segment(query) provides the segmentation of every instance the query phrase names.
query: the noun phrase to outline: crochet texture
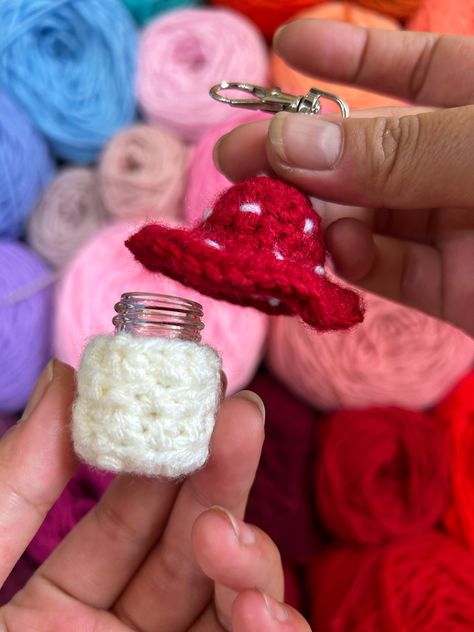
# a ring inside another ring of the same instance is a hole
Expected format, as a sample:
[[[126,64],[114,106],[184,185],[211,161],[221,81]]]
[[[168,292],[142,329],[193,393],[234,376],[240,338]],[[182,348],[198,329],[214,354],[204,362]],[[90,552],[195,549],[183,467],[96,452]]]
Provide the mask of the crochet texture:
[[[154,337],[139,337],[123,333],[115,336],[98,336],[92,339],[84,352],[78,374],[78,396],[74,405],[72,431],[74,447],[78,456],[89,464],[111,472],[125,472],[151,476],[179,477],[193,472],[206,462],[209,452],[209,445],[221,392],[221,360],[211,347],[187,341]]]

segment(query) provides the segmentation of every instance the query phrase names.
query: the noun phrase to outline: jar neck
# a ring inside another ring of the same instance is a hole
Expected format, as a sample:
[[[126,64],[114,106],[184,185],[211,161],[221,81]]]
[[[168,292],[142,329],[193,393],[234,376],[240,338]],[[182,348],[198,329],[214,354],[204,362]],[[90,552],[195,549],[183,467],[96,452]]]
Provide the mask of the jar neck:
[[[113,319],[116,334],[124,332],[139,336],[157,336],[172,339],[176,338],[200,343],[201,339],[200,333],[204,327],[202,320],[203,314],[202,307],[199,303],[177,297],[158,294],[138,292],[123,293],[120,300],[114,307],[117,314]]]

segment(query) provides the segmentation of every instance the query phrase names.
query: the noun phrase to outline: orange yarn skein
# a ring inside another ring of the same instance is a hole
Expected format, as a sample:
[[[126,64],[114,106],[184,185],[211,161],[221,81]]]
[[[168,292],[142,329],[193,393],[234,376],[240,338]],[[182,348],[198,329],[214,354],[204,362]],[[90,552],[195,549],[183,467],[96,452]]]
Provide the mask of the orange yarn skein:
[[[389,16],[403,20],[409,18],[414,14],[421,3],[421,0],[356,0],[358,4],[367,8]]]
[[[291,68],[276,53],[271,54],[271,71],[272,85],[277,85],[283,90],[295,94],[305,94],[310,88],[314,86],[336,94],[345,101],[352,109],[363,109],[375,107],[403,105],[401,101],[390,97],[351,86],[333,83],[305,75]],[[399,30],[399,24],[393,19],[347,2],[328,2],[298,13],[294,18],[338,20],[360,26],[390,30]]]

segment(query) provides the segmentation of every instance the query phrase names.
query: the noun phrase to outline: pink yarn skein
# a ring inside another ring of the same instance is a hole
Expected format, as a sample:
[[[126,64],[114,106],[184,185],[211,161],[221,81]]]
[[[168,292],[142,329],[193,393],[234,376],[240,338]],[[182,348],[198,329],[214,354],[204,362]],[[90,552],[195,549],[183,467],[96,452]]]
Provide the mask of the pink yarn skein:
[[[273,319],[270,324],[268,351],[268,364],[272,371],[296,394],[317,408],[328,410],[392,405],[414,409],[425,409],[439,401],[472,365],[474,358],[474,341],[454,327],[411,309],[372,295],[366,295],[366,313],[364,322],[348,332],[318,334],[295,319],[283,318]]]
[[[204,134],[194,149],[189,168],[184,200],[184,218],[189,223],[193,223],[201,218],[206,209],[211,207],[219,194],[232,185],[226,177],[216,169],[213,160],[213,153],[214,147],[219,138],[237,126],[252,121],[266,119],[270,116],[262,112],[255,112],[243,111],[238,117],[215,126]]]
[[[263,38],[255,26],[247,18],[227,9],[191,8],[171,12],[155,19],[142,32],[139,52],[137,82],[137,97],[139,105],[147,121],[164,125],[186,140],[195,141],[207,130],[218,123],[235,117],[235,109],[212,100],[209,95],[209,87],[223,80],[232,81],[243,81],[266,86],[268,75],[268,53]]]
[[[110,219],[107,214],[99,197],[95,172],[91,169],[83,167],[66,168],[56,176],[48,186],[30,218],[27,231],[27,241],[35,251],[56,268],[62,268],[86,242],[98,232]]]
[[[135,125],[121,132],[111,140],[101,158],[98,173],[99,188],[102,199],[107,209],[112,215],[124,218],[178,217],[180,213],[180,204],[183,193],[187,162],[188,150],[178,138],[163,129],[147,125]]]
[[[223,367],[228,379],[228,393],[234,392],[247,385],[252,378],[261,359],[267,330],[267,317],[256,310],[241,307],[218,301],[199,294],[164,276],[146,271],[124,246],[125,239],[138,228],[138,224],[118,223],[107,227],[79,253],[66,270],[57,290],[55,334],[54,344],[57,357],[77,368],[84,347],[92,335],[113,333],[114,305],[122,293],[128,291],[138,291],[162,293],[191,299],[202,303],[204,312],[203,342],[213,346],[223,359]]]

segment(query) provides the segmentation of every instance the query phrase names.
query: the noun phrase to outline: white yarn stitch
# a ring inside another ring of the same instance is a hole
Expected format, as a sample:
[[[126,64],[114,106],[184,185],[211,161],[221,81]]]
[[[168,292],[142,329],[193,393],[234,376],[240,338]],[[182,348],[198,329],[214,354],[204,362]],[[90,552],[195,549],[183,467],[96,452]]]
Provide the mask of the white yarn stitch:
[[[221,390],[221,360],[211,347],[184,340],[153,337],[141,337],[122,333],[115,336],[98,336],[92,339],[84,352],[78,374],[78,395],[73,408],[72,434],[75,451],[82,460],[96,467],[113,472],[125,472],[151,476],[179,477],[193,472],[206,462]]]

